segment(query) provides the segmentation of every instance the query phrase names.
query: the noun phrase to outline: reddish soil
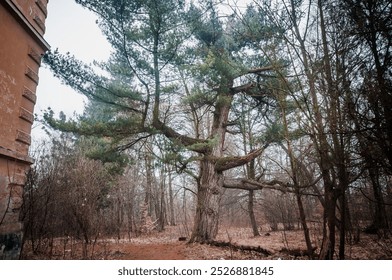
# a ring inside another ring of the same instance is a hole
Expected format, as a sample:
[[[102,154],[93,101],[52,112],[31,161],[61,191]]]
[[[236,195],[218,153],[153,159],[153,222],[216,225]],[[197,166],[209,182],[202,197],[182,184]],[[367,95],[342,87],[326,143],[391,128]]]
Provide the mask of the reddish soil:
[[[182,260],[186,258],[185,252],[186,248],[185,243],[161,244],[146,244],[138,245],[130,243],[131,244],[122,244],[121,251],[118,251],[119,257],[115,259],[124,260]]]

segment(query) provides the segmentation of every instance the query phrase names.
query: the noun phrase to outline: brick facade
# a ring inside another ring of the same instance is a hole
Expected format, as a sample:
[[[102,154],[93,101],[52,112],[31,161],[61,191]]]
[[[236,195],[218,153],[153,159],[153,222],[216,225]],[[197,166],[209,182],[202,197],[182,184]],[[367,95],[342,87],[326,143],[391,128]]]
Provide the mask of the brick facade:
[[[31,128],[34,118],[33,112],[36,99],[35,91],[39,81],[38,73],[42,55],[48,50],[49,46],[43,38],[45,31],[45,21],[47,14],[47,8],[48,0],[0,0],[0,259],[18,259],[23,235],[23,226],[19,219],[19,212],[22,204],[23,188],[26,178],[26,173],[33,161],[27,154],[31,143]]]

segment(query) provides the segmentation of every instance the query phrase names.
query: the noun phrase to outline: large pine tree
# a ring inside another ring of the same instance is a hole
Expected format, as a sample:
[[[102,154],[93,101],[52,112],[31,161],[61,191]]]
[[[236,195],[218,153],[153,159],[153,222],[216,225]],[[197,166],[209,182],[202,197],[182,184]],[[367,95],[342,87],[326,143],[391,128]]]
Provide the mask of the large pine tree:
[[[69,54],[64,55],[55,51],[46,55],[45,60],[55,74],[72,87],[91,99],[105,104],[105,117],[96,117],[90,113],[76,120],[57,120],[50,112],[45,116],[48,123],[61,130],[111,139],[112,147],[121,150],[129,148],[140,140],[155,135],[162,135],[181,151],[187,151],[189,160],[182,163],[186,169],[186,162],[194,161],[198,162],[198,174],[197,207],[191,241],[201,242],[214,239],[218,231],[220,201],[225,181],[224,172],[250,162],[261,155],[268,143],[264,142],[254,143],[255,149],[246,154],[229,154],[226,150],[226,137],[229,129],[239,124],[232,120],[232,108],[237,95],[246,95],[240,100],[262,102],[267,96],[263,83],[262,74],[273,71],[275,66],[267,65],[263,56],[254,46],[268,40],[273,33],[255,8],[249,7],[241,19],[220,13],[217,4],[213,1],[191,4],[181,0],[149,0],[145,1],[125,0],[77,0],[76,2],[97,14],[99,18],[98,23],[114,50],[109,62],[98,65],[106,72],[103,76],[95,74],[93,67],[84,64]],[[197,126],[207,114],[212,120],[202,127]]]

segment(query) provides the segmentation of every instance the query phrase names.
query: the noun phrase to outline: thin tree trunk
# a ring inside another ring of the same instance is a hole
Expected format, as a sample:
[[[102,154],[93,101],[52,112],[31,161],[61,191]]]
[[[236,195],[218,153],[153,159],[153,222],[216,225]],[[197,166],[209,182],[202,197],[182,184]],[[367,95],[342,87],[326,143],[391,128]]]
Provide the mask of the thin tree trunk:
[[[371,179],[374,198],[375,202],[374,209],[374,218],[373,222],[371,226],[374,230],[376,232],[381,236],[384,236],[386,228],[387,230],[388,228],[388,222],[385,207],[384,199],[381,190],[381,186],[380,186],[378,170],[372,166],[369,166],[368,171],[369,169],[369,174]]]
[[[340,260],[344,260],[345,258],[345,246],[346,226],[346,203],[345,190],[340,197],[339,199],[340,203],[340,214],[341,224],[340,231],[339,250],[339,258]]]
[[[174,207],[173,189],[172,186],[172,175],[170,171],[169,172],[169,191],[169,199],[170,217],[170,224],[171,226],[175,226],[176,224],[175,220]]]
[[[251,224],[254,236],[260,236],[260,235],[257,224],[254,211],[254,191],[252,190],[249,191],[248,202],[248,210]]]
[[[313,259],[313,250],[309,232],[309,229],[307,225],[305,212],[304,209],[302,201],[301,196],[298,191],[297,193],[296,191],[296,198],[300,216],[301,223],[303,230],[306,244],[307,248],[307,252],[309,257],[309,259]]]
[[[158,223],[158,231],[163,231],[165,226],[166,209],[165,196],[165,185],[164,170],[163,168],[161,176],[160,191],[160,197]]]
[[[148,150],[146,150],[145,160],[146,174],[146,179],[145,196],[144,201],[147,205],[149,210],[149,215],[151,215],[151,207],[150,206],[152,195],[153,176],[152,171],[152,160]]]
[[[287,153],[290,161],[290,165],[292,173],[292,178],[296,191],[295,189],[296,200],[299,212],[300,219],[303,230],[308,253],[309,259],[313,259],[313,250],[311,241],[309,231],[306,220],[306,216],[301,197],[300,190],[300,181],[304,181],[306,185],[307,181],[311,182],[310,178],[304,177],[299,175],[303,172],[300,172],[301,167],[297,163],[297,161],[293,152],[291,139],[289,133],[289,126],[286,115],[286,108],[287,106],[286,97],[280,97],[279,100],[281,108],[284,127],[284,131],[287,144],[287,148],[286,149],[282,143],[281,145]]]
[[[119,242],[121,238],[121,234],[122,220],[122,208],[120,196],[118,196],[117,199],[117,217],[117,222],[116,226],[117,230],[117,236],[118,242]]]
[[[372,225],[368,226],[375,231],[377,231],[389,228],[385,205],[378,176],[378,171],[380,167],[377,166],[377,162],[371,152],[374,148],[372,144],[370,144],[362,133],[358,131],[357,137],[359,144],[361,155],[365,162],[365,167],[368,173],[372,186],[373,193],[375,201],[374,208],[374,219]],[[351,109],[349,113],[354,122],[356,130],[361,131],[361,126],[358,120],[355,115],[356,113],[353,108],[354,102],[351,97],[349,106],[347,106]]]

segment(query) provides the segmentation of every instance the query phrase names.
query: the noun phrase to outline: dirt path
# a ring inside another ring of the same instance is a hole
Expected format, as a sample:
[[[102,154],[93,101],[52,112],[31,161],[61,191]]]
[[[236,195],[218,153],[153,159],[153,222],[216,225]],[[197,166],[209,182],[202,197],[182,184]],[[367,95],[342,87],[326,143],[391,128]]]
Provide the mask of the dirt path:
[[[122,244],[121,251],[118,252],[118,259],[137,260],[181,260],[185,259],[185,250],[186,246],[185,243],[179,243],[165,244]]]

